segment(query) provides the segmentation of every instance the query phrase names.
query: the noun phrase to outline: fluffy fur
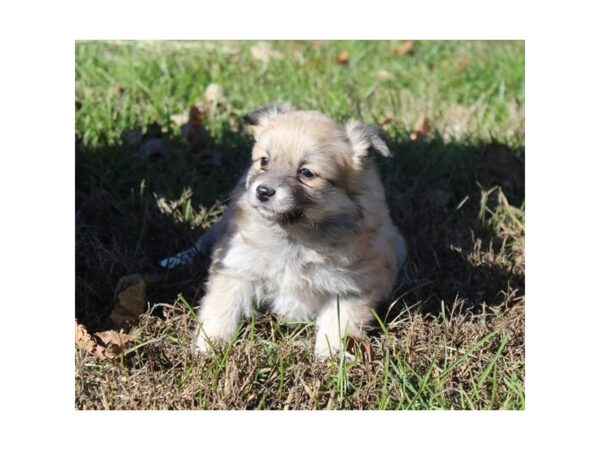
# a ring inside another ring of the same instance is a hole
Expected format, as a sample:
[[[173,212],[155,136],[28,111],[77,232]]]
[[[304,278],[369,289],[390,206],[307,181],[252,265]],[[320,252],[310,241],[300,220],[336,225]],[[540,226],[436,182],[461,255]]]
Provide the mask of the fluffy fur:
[[[341,347],[343,336],[361,337],[373,319],[371,311],[388,301],[398,273],[406,258],[404,240],[390,218],[382,185],[370,154],[373,150],[390,157],[389,149],[376,128],[352,120],[343,127],[324,114],[314,111],[297,111],[286,104],[265,106],[245,116],[255,138],[250,167],[235,190],[232,202],[224,218],[191,249],[163,261],[163,265],[168,267],[189,261],[197,251],[213,254],[206,293],[199,307],[200,328],[195,345],[199,352],[209,351],[212,345],[232,338],[241,319],[249,316],[253,307],[264,307],[288,320],[316,321],[316,354],[324,358]]]

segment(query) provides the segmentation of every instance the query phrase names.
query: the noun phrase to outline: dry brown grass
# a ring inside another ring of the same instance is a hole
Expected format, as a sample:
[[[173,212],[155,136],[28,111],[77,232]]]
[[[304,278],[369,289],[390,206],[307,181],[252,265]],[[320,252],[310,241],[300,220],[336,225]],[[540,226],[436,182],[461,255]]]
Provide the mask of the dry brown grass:
[[[523,302],[518,300],[511,306],[488,308],[477,315],[456,311],[444,320],[418,313],[407,312],[404,318],[389,325],[387,334],[372,338],[372,360],[348,363],[343,381],[345,388],[340,388],[339,361],[318,362],[311,353],[311,325],[284,326],[269,315],[256,320],[253,338],[248,323],[236,343],[219,355],[197,359],[191,352],[190,339],[193,320],[183,303],[163,307],[164,319],[147,313],[133,332],[138,349],[116,360],[99,360],[78,350],[76,358],[76,407],[82,409],[315,409],[350,408],[354,409],[393,408],[511,408],[523,401],[519,387],[524,369],[524,327]],[[493,372],[481,382],[481,376],[488,366]]]

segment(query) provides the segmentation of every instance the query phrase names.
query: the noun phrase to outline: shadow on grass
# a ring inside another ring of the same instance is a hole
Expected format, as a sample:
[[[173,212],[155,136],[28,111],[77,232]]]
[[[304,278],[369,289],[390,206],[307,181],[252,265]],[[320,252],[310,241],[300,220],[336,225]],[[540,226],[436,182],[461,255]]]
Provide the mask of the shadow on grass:
[[[208,217],[199,221],[194,229],[178,216],[186,216],[190,204],[196,213],[204,207],[207,211],[217,202],[224,202],[248,163],[251,141],[241,133],[219,129],[210,145],[223,154],[221,165],[207,164],[202,155],[191,152],[174,132],[168,132],[161,137],[167,148],[163,156],[143,159],[138,156],[139,144],[131,145],[124,144],[87,147],[76,137],[76,318],[93,331],[111,327],[110,314],[114,301],[114,290],[120,277],[135,273],[144,274],[147,284],[147,298],[150,303],[172,302],[180,292],[188,301],[196,302],[201,297],[207,262],[167,272],[158,266],[159,260],[192,244],[208,223]],[[465,143],[446,143],[437,138],[422,142],[413,142],[406,136],[399,136],[390,142],[395,158],[378,161],[393,218],[405,236],[409,247],[411,281],[396,291],[401,303],[418,306],[425,312],[438,313],[442,302],[449,308],[458,301],[466,308],[498,304],[524,294],[522,250],[509,230],[494,225],[482,212],[481,194],[495,186],[501,186],[510,205],[519,206],[524,203],[524,182],[522,174],[506,179],[491,176],[480,169],[480,157],[491,142]],[[190,192],[189,206],[179,205],[179,213],[170,214],[158,206],[156,195],[168,200],[179,199],[187,188]],[[517,155],[523,155],[524,149],[512,149]]]

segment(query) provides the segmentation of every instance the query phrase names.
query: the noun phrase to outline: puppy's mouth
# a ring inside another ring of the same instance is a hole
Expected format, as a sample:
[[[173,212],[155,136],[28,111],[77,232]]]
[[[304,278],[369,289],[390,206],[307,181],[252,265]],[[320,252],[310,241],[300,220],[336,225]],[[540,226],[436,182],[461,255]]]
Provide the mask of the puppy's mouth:
[[[296,223],[302,219],[303,213],[299,208],[294,210],[282,213],[278,213],[277,218],[277,222],[281,224],[292,224]]]
[[[301,220],[303,215],[303,211],[298,208],[287,211],[277,211],[270,208],[264,205],[256,205],[255,207],[261,215],[263,217],[266,219],[283,225],[288,224],[292,224],[296,223]]]

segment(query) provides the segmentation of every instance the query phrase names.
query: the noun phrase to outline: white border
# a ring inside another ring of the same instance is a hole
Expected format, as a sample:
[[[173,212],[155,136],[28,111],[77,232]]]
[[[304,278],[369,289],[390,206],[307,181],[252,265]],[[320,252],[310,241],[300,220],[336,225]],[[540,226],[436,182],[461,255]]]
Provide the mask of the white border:
[[[26,444],[56,444],[66,447],[102,448],[135,444],[152,448],[182,445],[239,447],[373,447],[382,445],[431,447],[494,448],[552,445],[579,448],[593,438],[592,408],[597,404],[595,335],[597,315],[598,187],[594,158],[597,153],[598,101],[597,15],[583,2],[526,2],[510,0],[494,3],[477,1],[359,2],[292,1],[270,2],[251,0],[208,5],[204,2],[107,1],[99,2],[13,2],[2,11],[2,107],[3,141],[0,165],[0,181],[4,198],[1,240],[4,255],[3,350],[2,378],[5,394],[4,440]],[[300,38],[373,39],[410,38],[445,39],[526,39],[527,62],[527,379],[525,412],[350,412],[282,413],[272,412],[146,413],[75,412],[73,405],[74,203],[74,39],[176,39]]]

